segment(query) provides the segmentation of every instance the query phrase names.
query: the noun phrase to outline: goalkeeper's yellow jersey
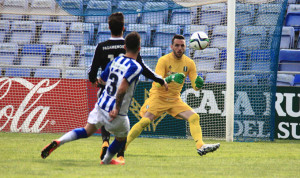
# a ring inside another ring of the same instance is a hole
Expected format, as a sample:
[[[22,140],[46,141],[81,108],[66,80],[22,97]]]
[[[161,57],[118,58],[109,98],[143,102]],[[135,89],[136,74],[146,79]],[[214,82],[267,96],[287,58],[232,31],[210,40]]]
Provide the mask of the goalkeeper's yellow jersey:
[[[170,75],[176,73],[182,73],[186,76],[185,77],[184,82],[185,80],[188,75],[192,83],[193,88],[195,89],[195,87],[194,82],[197,76],[196,66],[193,60],[188,57],[185,55],[182,56],[180,60],[174,57],[173,52],[170,53],[165,55],[159,58],[155,70],[156,74],[160,75],[164,78],[165,78]],[[179,84],[175,82],[170,82],[168,85],[168,91],[166,91],[164,87],[157,87],[160,85],[154,82],[153,81],[152,87],[150,91],[150,96],[153,95],[162,97],[170,99],[175,99],[179,97],[180,97],[180,93],[184,84],[185,83]]]

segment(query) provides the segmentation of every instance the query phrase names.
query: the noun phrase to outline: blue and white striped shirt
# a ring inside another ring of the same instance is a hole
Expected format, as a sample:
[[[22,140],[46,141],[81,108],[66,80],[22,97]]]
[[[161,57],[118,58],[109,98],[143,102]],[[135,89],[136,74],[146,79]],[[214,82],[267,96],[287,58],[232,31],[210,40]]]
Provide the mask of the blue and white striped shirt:
[[[130,104],[139,76],[142,72],[142,68],[140,64],[133,59],[125,56],[119,56],[110,62],[106,67],[104,71],[101,75],[101,79],[106,82],[105,89],[99,98],[97,104],[98,102],[99,107],[108,112],[114,109],[116,100],[116,94],[119,87],[124,77],[130,85],[124,97],[119,113],[119,115],[127,115]]]

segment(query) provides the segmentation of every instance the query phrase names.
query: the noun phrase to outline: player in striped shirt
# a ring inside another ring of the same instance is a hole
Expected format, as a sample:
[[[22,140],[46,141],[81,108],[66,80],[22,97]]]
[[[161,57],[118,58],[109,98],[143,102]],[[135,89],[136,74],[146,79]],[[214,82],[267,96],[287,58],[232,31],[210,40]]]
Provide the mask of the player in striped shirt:
[[[137,32],[133,32],[126,36],[124,47],[126,51],[126,55],[117,57],[107,65],[98,82],[105,85],[105,88],[95,105],[95,108],[90,112],[86,126],[83,128],[77,128],[65,134],[58,139],[53,141],[42,150],[41,154],[42,158],[45,158],[58,147],[63,144],[72,141],[82,138],[86,138],[90,136],[104,125],[107,130],[115,135],[115,140],[110,145],[101,163],[102,164],[122,164],[119,162],[112,159],[114,155],[125,147],[127,135],[130,128],[129,119],[127,115],[131,99],[138,81],[139,76],[142,72],[142,66],[136,61],[140,48],[140,36]]]

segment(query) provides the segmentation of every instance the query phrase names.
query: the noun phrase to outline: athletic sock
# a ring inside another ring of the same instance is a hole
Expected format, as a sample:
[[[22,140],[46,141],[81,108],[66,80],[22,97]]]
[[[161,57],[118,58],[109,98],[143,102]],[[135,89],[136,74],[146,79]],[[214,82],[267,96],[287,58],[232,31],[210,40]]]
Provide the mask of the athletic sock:
[[[82,138],[86,138],[88,137],[87,134],[86,130],[83,128],[78,128],[76,129],[75,129],[71,131],[70,131],[62,136],[63,137],[61,137],[57,140],[61,142],[60,143],[61,145],[67,142],[68,142]]]
[[[110,133],[106,130],[104,126],[102,126],[101,129],[101,133],[103,142],[107,141],[109,145],[110,136]]]
[[[148,126],[150,123],[150,119],[148,118],[143,117],[141,120],[132,127],[127,137],[126,149],[128,145],[136,138],[140,135],[144,128]]]
[[[105,155],[103,160],[101,160],[105,163],[103,164],[109,164],[116,153],[118,152],[125,147],[126,141],[127,140],[121,141],[119,141],[115,139],[111,144],[108,149],[106,154]]]
[[[196,145],[197,149],[201,148],[202,145],[204,145],[204,143],[202,139],[202,132],[201,128],[200,123],[199,124],[200,119],[199,115],[195,113],[196,114],[194,114],[188,118],[188,120],[190,128],[190,132],[193,138],[196,143]]]

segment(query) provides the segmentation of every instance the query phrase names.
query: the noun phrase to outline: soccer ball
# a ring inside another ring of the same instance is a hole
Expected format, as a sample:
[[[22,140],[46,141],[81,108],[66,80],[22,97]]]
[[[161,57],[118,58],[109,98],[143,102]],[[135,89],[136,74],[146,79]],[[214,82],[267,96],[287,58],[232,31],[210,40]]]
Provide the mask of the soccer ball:
[[[193,33],[190,39],[190,48],[197,50],[202,50],[206,48],[209,44],[209,40],[207,34],[205,32],[201,31],[198,31]]]

